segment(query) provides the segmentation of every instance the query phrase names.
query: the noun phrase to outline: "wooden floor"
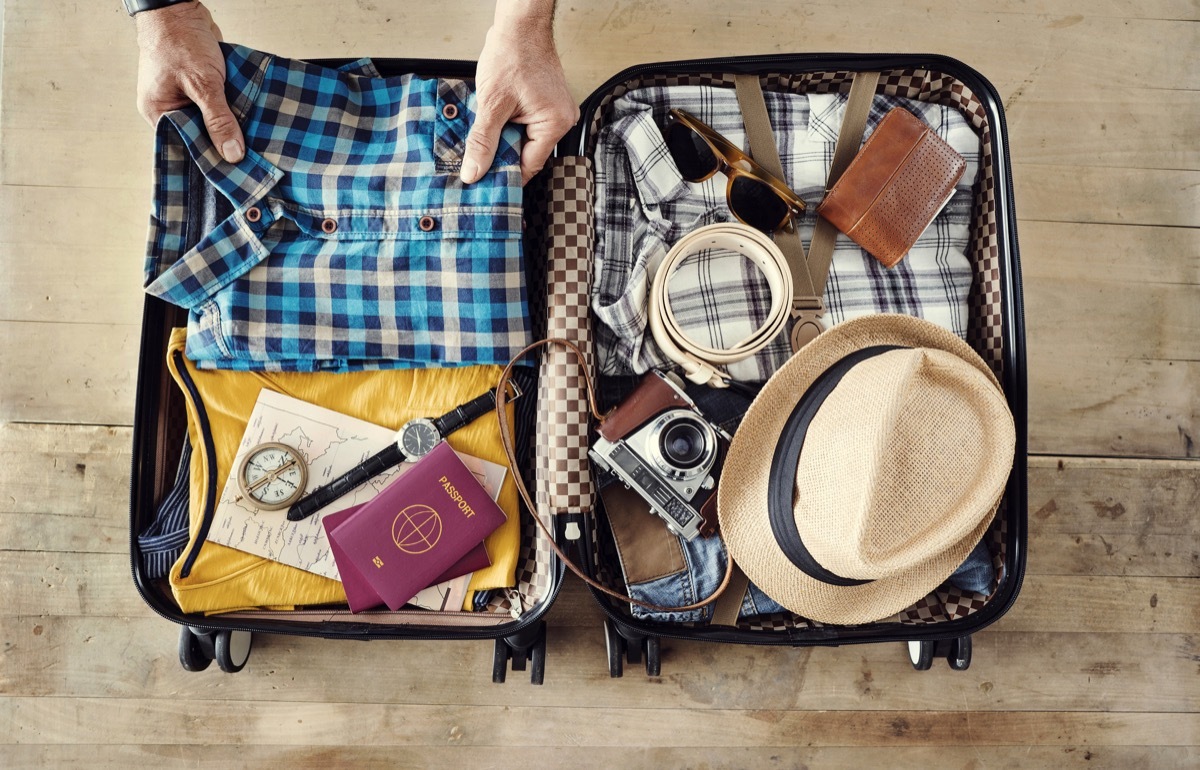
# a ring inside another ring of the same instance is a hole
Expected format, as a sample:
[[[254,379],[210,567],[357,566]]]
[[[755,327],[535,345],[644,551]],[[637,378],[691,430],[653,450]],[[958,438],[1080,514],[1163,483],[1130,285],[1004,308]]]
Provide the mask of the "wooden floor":
[[[127,485],[141,297],[141,258],[149,200],[151,132],[134,111],[136,55],[132,25],[113,1],[8,0],[4,15],[0,149],[0,745],[0,767],[194,765],[478,767],[1196,767],[1200,762],[1200,321],[1200,8],[1196,0],[1071,0],[787,2],[561,0],[556,33],[572,88],[580,99],[620,67],[652,60],[783,51],[933,51],[958,57],[990,77],[1003,97],[1010,130],[1027,307],[1030,459],[1030,559],[1025,585],[1011,614],[975,637],[974,663],[967,672],[913,672],[900,645],[785,650],[665,642],[661,677],[608,678],[598,609],[572,579],[551,612],[546,684],[533,688],[515,673],[504,686],[489,683],[491,643],[346,643],[260,636],[245,672],[186,674],[176,660],[177,629],[145,607],[133,587],[128,564]],[[489,22],[481,0],[423,3],[382,0],[210,0],[227,38],[292,57],[357,55],[474,58]]]

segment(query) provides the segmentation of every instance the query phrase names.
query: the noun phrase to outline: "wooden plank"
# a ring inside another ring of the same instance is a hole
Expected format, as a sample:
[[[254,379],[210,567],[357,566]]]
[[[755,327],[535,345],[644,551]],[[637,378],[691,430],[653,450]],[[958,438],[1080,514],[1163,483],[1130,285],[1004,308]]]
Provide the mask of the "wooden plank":
[[[1191,461],[1161,461],[1032,457],[1029,461],[1030,572],[1043,575],[1200,576],[1200,519],[1191,514],[1200,504],[1200,467]],[[8,550],[126,554],[128,547],[127,508],[131,431],[124,428],[31,424],[0,425],[0,479],[6,494],[0,497],[0,539]]]
[[[1200,145],[1192,140],[1191,127],[1200,124],[1200,97],[1193,91],[1140,91],[1127,92],[1117,110],[1112,99],[1096,94],[1090,99],[1020,99],[1006,114],[1012,157],[1024,165],[1048,164],[1061,166],[1200,170]],[[137,199],[149,201],[151,131],[148,126],[121,112],[111,117],[124,128],[84,127],[67,124],[33,127],[7,127],[0,153],[0,176],[8,185],[45,186],[49,184],[79,188],[116,188],[136,193]]]
[[[1200,381],[1200,363],[1194,361],[1134,360],[1101,354],[1095,357],[1041,344],[1030,337],[1027,361],[1029,400],[1029,446],[1031,452],[1171,458],[1196,457],[1197,385]],[[1071,345],[1090,346],[1090,340],[1075,340]]]
[[[1200,604],[1200,583],[1190,578],[1101,577],[1026,575],[1017,603],[1003,620],[1003,630],[1015,631],[1195,633],[1200,630],[1200,620],[1193,609]],[[7,569],[0,573],[0,592],[11,598],[0,610],[0,617],[43,615],[112,617],[149,615],[149,611],[131,585],[127,554],[29,552],[13,551],[6,554]],[[594,622],[592,614],[575,615],[591,605],[581,587],[578,598],[561,597],[564,608],[572,612],[564,621],[576,625]],[[569,579],[564,590],[574,590],[578,583]]]
[[[1015,770],[1033,767],[1146,769],[1194,767],[1200,760],[1200,753],[1194,747],[1160,747],[1089,745],[1054,746],[822,747],[790,747],[785,752],[776,747],[644,748],[632,751],[621,746],[621,738],[615,735],[611,746],[583,747],[472,746],[406,747],[402,752],[390,747],[348,745],[330,749],[298,743],[290,745],[211,745],[199,749],[193,745],[59,745],[31,744],[6,747],[6,761],[12,770],[81,765],[93,770],[126,770],[131,766],[210,768],[224,770],[230,767],[326,770],[330,767],[387,768],[394,770],[426,770],[432,767],[488,768],[492,770],[527,770],[531,767],[619,767],[623,770],[699,767],[715,770],[767,767],[817,767],[831,770],[894,767],[980,767]]]
[[[110,523],[127,523],[129,494],[130,457],[132,437],[130,429],[95,426],[28,424],[2,424],[0,428],[0,484],[4,491],[0,498],[0,513],[17,515],[42,514],[103,520]]]
[[[1049,164],[1027,164],[1013,149],[1014,198],[1018,215],[1021,220],[1200,227],[1200,171],[1191,170],[1090,167]]]
[[[799,649],[662,640],[662,677],[648,678],[640,665],[628,664],[623,679],[610,678],[599,611],[588,626],[562,625],[558,605],[550,612],[545,686],[528,688],[526,672],[509,671],[507,687],[488,687],[493,644],[487,641],[410,641],[364,645],[320,639],[257,635],[247,668],[231,679],[213,670],[199,675],[183,671],[177,660],[178,627],[157,618],[43,617],[0,618],[6,665],[0,676],[0,688],[6,695],[51,697],[172,698],[185,691],[195,701],[256,700],[299,702],[356,702],[364,697],[401,705],[525,706],[578,706],[583,691],[590,706],[620,708],[867,710],[920,710],[931,704],[950,703],[971,711],[1016,711],[1035,710],[1189,712],[1200,707],[1195,671],[1200,642],[1184,634],[1007,632],[993,627],[974,635],[974,659],[968,672],[954,672],[940,659],[929,672],[913,672],[902,643]],[[457,665],[428,665],[449,653]]]
[[[1030,285],[1030,304],[1062,324],[1043,323],[1039,315],[1029,314],[1027,369],[1029,396],[1029,447],[1033,453],[1135,456],[1165,458],[1196,457],[1200,422],[1200,362],[1184,359],[1144,358],[1140,350],[1164,352],[1167,356],[1183,354],[1188,341],[1179,334],[1194,323],[1161,316],[1161,321],[1143,318],[1128,325],[1146,332],[1144,345],[1122,330],[1120,322],[1105,320],[1097,324],[1115,330],[1112,339],[1094,339],[1082,314],[1094,312],[1088,298],[1107,305],[1116,289],[1081,284],[1075,296],[1066,287],[1044,292]],[[127,324],[76,324],[0,321],[0,356],[7,364],[0,369],[0,420],[127,425],[132,424],[140,321]],[[1131,289],[1129,293],[1161,298],[1191,319],[1187,289]],[[1050,297],[1059,296],[1079,313],[1055,306]],[[51,359],[43,351],[57,351]]]
[[[935,12],[925,7],[920,14],[902,4],[878,2],[847,26],[844,9],[831,2],[797,5],[790,12],[778,3],[746,3],[732,15],[727,5],[711,1],[690,6],[686,23],[664,26],[669,5],[645,3],[622,6],[577,3],[558,10],[557,40],[578,99],[620,69],[654,58],[646,53],[663,50],[664,36],[670,35],[670,51],[657,58],[695,58],[804,49],[795,24],[780,23],[782,17],[803,21],[803,39],[822,40],[821,50],[896,50],[898,39],[910,51],[936,50],[970,62],[994,80],[1003,94],[1042,94],[1053,85],[1058,95],[1096,88],[1195,88],[1197,35],[1190,25],[1158,20],[1095,16],[1047,9],[1047,15],[953,7],[955,35],[928,21]],[[490,20],[490,12],[479,13],[469,0],[444,4],[437,15],[399,7],[380,8],[370,3],[339,10],[337,34],[330,34],[326,8],[311,0],[301,5],[277,1],[214,8],[215,19],[229,39],[286,56],[342,56],[352,52],[420,58],[475,58]],[[68,7],[48,12],[32,0],[13,4],[5,69],[14,68],[19,82],[42,84],[54,79],[60,90],[43,89],[67,99],[71,77],[49,78],[44,71],[27,77],[28,50],[72,50],[83,76],[116,78],[119,72],[132,84],[134,50],[131,26],[118,10],[84,11]],[[23,88],[12,97],[22,108],[9,125],[26,124],[36,112],[22,100],[33,94]],[[1154,40],[1156,45],[1122,46],[1121,67],[1112,66],[1113,40]],[[115,88],[110,93],[90,95],[89,101],[107,104],[132,90]],[[45,114],[55,121],[71,109],[54,106]]]
[[[1109,282],[1118,287],[1136,284],[1200,285],[1200,229],[1192,228],[1130,226],[1052,222],[1023,219],[1019,224],[1022,275],[1027,286],[1050,286],[1070,284],[1085,278],[1097,284]]]
[[[140,325],[41,323],[0,321],[0,357],[5,363],[0,369],[0,421],[62,422],[113,425],[132,425],[140,330]],[[48,359],[47,351],[55,351]]]
[[[1200,739],[1200,717],[1193,714],[926,711],[870,712],[763,710],[694,710],[656,709],[650,719],[645,709],[619,708],[408,706],[400,716],[391,705],[371,703],[280,703],[260,700],[207,702],[186,699],[144,699],[2,697],[0,703],[0,742],[124,744],[126,735],[141,734],[147,744],[181,744],[185,745],[300,742],[314,746],[375,745],[399,747],[456,745],[461,746],[608,746],[616,735],[625,745],[638,747],[835,746],[1049,745],[1195,746]]]
[[[1200,465],[1191,460],[1182,462],[1031,457],[1029,461],[1029,571],[1040,574],[1089,574],[1200,577],[1200,518],[1193,514],[1200,506]]]

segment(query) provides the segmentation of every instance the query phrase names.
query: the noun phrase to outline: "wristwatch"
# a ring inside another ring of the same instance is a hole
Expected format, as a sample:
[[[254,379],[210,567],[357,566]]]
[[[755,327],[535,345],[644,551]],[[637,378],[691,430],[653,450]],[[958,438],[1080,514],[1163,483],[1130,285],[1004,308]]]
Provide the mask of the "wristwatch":
[[[129,15],[133,16],[144,11],[150,11],[185,2],[193,2],[196,0],[123,0],[124,5]]]
[[[318,488],[291,506],[287,514],[288,521],[300,521],[377,475],[405,461],[416,460],[424,456],[449,435],[493,409],[495,405],[495,391],[489,391],[437,418],[415,418],[406,423],[397,431],[394,442],[329,483]],[[522,391],[515,383],[510,381],[512,392],[511,402],[520,396]]]

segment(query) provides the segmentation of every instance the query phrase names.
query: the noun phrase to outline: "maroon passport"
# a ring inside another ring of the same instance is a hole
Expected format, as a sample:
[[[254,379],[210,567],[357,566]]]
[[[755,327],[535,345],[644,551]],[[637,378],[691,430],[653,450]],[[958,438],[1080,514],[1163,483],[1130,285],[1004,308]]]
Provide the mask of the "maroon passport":
[[[368,581],[350,561],[333,536],[333,531],[366,505],[360,504],[337,512],[323,515],[322,521],[330,547],[336,562],[351,611],[357,613],[383,604],[383,600]],[[485,546],[482,541],[443,573],[433,580],[430,585],[435,585],[490,566],[491,562]]]
[[[354,514],[326,532],[331,544],[341,552],[348,566],[357,571],[392,611],[397,610],[421,590],[437,582],[444,573],[478,545],[507,518],[447,443],[442,442]],[[342,560],[338,560],[339,571],[343,571]]]

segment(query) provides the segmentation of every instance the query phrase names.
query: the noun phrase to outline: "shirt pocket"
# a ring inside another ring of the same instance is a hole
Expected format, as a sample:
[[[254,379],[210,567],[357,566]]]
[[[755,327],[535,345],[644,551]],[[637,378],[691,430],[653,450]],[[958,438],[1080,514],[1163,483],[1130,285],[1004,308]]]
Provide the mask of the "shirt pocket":
[[[436,97],[434,119],[434,158],[436,171],[443,174],[459,172],[465,152],[467,138],[476,116],[477,99],[474,81],[441,78],[436,80]],[[502,130],[492,168],[519,166],[522,131],[519,126],[508,122]]]

